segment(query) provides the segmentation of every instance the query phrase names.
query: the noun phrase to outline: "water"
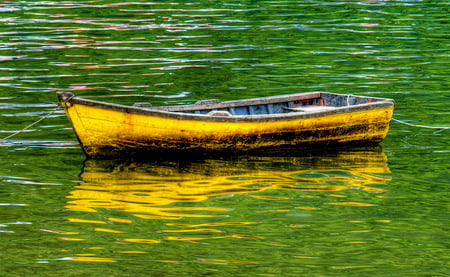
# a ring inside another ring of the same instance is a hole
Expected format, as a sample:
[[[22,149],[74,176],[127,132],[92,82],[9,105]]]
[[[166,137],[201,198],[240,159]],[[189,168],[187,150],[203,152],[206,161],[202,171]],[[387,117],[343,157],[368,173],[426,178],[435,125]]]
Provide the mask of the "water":
[[[395,119],[428,126],[449,126],[449,91],[448,4],[443,1],[183,1],[1,1],[0,6],[0,138],[4,138],[45,116],[44,120],[8,140],[0,140],[0,276],[448,276],[448,241],[449,130],[418,128],[393,122],[389,135],[380,146],[337,149],[316,149],[308,152],[290,151],[254,156],[247,155],[184,160],[86,160],[62,111],[55,107],[55,92],[65,90],[102,100],[125,103],[148,101],[156,105],[192,103],[201,99],[216,98],[227,100],[320,90],[392,98],[396,100]]]

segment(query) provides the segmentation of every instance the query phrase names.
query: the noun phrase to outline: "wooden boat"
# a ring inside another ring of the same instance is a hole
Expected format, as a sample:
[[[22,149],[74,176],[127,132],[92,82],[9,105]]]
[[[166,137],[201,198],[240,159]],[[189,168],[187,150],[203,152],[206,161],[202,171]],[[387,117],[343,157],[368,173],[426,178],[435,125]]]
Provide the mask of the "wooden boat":
[[[310,147],[319,144],[331,145],[336,144],[377,143],[384,139],[388,131],[394,107],[394,101],[390,99],[338,94],[321,92],[302,93],[222,102],[218,100],[203,100],[191,105],[165,106],[154,107],[148,103],[139,103],[129,106],[97,101],[76,96],[68,92],[58,92],[59,103],[63,107],[86,154],[91,157],[133,155],[154,152],[162,152],[179,153],[185,151],[196,153],[202,153],[222,151],[243,151],[305,146]]]

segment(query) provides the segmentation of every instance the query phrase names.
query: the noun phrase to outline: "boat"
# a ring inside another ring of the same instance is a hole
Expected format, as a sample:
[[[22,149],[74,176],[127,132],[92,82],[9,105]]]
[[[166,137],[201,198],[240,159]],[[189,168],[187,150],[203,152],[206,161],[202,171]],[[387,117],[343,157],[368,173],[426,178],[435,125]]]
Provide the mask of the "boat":
[[[149,103],[136,103],[132,105],[124,105],[94,100],[84,97],[76,96],[70,92],[57,92],[60,105],[64,110],[87,157],[127,156],[141,155],[150,156],[154,153],[168,153],[177,155],[187,151],[193,154],[206,153],[229,153],[245,151],[261,151],[291,147],[313,147],[348,144],[361,144],[378,143],[384,139],[388,132],[395,102],[391,99],[321,92],[311,92],[228,101],[222,101],[215,99],[198,101],[194,104],[169,106],[153,106]]]

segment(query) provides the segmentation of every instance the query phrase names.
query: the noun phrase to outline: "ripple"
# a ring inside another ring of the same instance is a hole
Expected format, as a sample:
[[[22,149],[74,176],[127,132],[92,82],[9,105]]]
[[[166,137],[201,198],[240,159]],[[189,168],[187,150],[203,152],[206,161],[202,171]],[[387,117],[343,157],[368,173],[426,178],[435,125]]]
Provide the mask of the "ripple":
[[[60,141],[38,140],[1,140],[0,138],[0,147],[10,147],[27,146],[32,147],[53,148],[63,148],[65,149],[73,147],[79,148],[79,143],[76,141]]]
[[[280,274],[280,263],[291,276],[326,275],[329,268],[350,270],[356,275],[391,273],[402,277],[412,273],[438,275],[445,271],[439,258],[446,249],[443,245],[445,224],[439,210],[444,207],[448,154],[448,132],[426,131],[394,123],[384,144],[392,174],[382,151],[353,153],[345,150],[340,153],[283,153],[283,157],[238,157],[200,161],[103,161],[86,161],[64,112],[58,109],[48,119],[8,140],[0,140],[2,196],[0,206],[8,223],[0,223],[1,242],[5,247],[6,271],[24,275],[33,271],[46,275],[65,275],[62,271],[68,264],[79,271],[89,262],[100,272],[114,272],[104,262],[115,261],[116,268],[131,268],[143,276],[149,267],[171,275],[192,271],[192,264],[201,271],[224,275],[252,271],[255,275]],[[55,91],[72,91],[81,96],[124,104],[150,100],[155,105],[190,103],[209,98],[228,100],[318,90],[396,98],[396,117],[418,124],[437,126],[447,126],[449,61],[448,50],[448,5],[443,1],[398,0],[334,1],[307,0],[229,1],[123,1],[107,0],[19,1],[0,1],[0,88],[0,137],[5,137],[46,115],[54,107]],[[391,257],[404,257],[404,264],[386,262]],[[38,267],[35,263],[58,263],[57,267]],[[408,225],[411,221],[421,226],[419,231]],[[364,264],[376,264],[377,268],[364,268]],[[426,255],[407,255],[426,251]],[[435,264],[432,269],[420,265]],[[260,264],[248,269],[246,264]],[[234,249],[238,238],[239,250]]]

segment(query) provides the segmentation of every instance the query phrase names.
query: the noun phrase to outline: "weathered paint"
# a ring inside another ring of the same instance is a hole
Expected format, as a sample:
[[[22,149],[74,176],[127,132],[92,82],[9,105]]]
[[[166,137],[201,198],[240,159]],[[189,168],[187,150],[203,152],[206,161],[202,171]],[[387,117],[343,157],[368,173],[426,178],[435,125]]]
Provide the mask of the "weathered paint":
[[[314,116],[290,117],[279,117],[274,120],[263,121],[257,117],[246,116],[245,120],[213,121],[179,118],[175,116],[165,117],[149,114],[140,114],[124,110],[110,109],[101,105],[89,105],[65,100],[63,106],[71,122],[79,140],[86,154],[93,157],[100,156],[120,155],[127,152],[152,151],[177,151],[184,150],[220,151],[225,150],[240,151],[291,146],[308,145],[319,143],[331,144],[357,142],[379,142],[386,136],[393,111],[393,106],[389,106],[349,112],[331,113],[326,112],[318,113]]]

